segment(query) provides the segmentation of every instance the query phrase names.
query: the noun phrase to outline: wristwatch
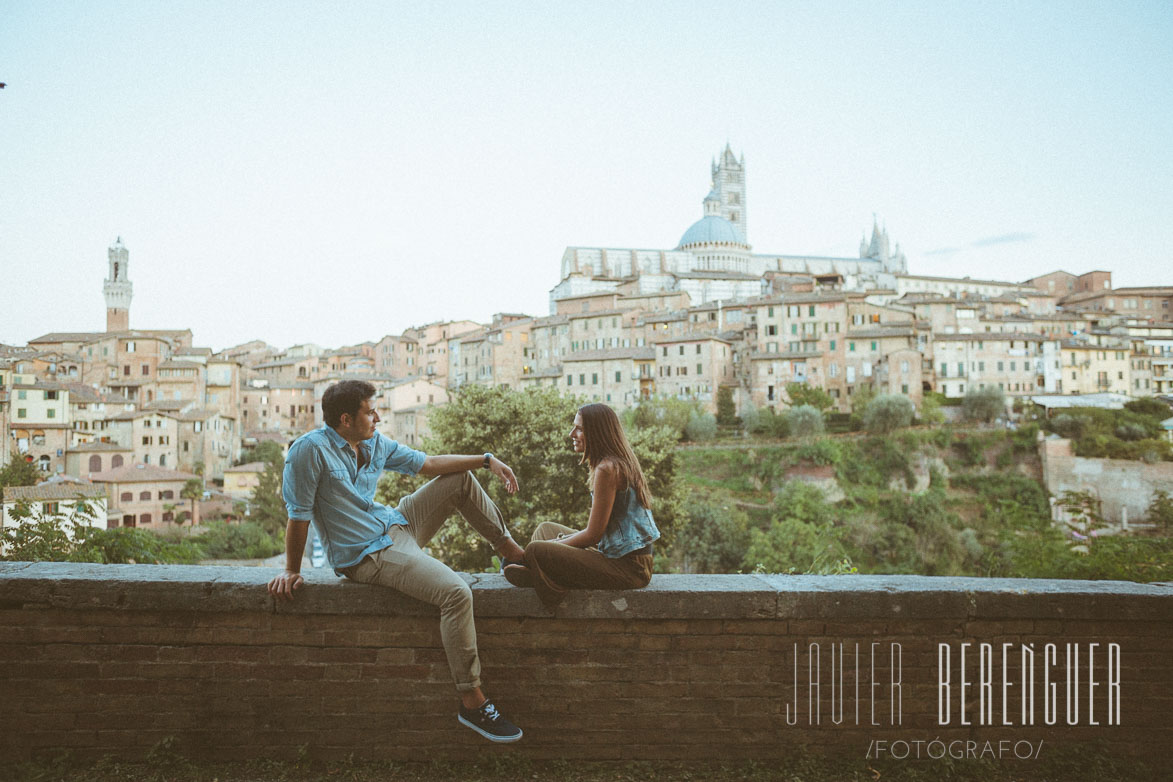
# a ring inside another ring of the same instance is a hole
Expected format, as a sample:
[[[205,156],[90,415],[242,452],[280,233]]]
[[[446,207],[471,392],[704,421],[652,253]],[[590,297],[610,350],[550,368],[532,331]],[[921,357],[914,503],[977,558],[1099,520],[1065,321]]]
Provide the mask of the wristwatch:
[[[483,468],[488,469],[490,465],[490,461],[493,456],[493,454],[489,452],[484,453]]]

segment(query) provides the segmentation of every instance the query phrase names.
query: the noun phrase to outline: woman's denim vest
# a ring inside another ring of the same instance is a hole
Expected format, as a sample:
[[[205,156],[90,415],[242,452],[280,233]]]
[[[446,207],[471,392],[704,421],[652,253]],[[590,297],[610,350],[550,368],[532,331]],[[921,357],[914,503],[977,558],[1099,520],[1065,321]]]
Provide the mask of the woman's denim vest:
[[[629,486],[625,491],[617,493],[608,524],[603,536],[598,545],[599,552],[614,560],[639,549],[658,539],[660,535],[650,511],[639,503],[635,490]]]

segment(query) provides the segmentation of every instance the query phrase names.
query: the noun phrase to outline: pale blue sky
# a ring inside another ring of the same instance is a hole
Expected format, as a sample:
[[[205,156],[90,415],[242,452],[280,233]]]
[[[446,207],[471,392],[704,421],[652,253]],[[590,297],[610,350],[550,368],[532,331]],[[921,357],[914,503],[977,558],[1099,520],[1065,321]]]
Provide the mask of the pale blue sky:
[[[593,3],[568,6],[548,3],[8,2],[0,22],[0,141],[0,342],[20,343],[51,330],[102,330],[106,247],[120,234],[130,251],[134,328],[193,328],[197,343],[218,349],[259,337],[281,347],[308,341],[330,346],[364,341],[438,319],[486,319],[498,311],[544,314],[567,245],[670,249],[701,212],[710,161],[728,142],[747,159],[748,237],[756,252],[853,256],[875,212],[908,255],[912,273],[1020,280],[1054,270],[1113,270],[1115,285],[1173,284],[1173,11],[1172,3]]]

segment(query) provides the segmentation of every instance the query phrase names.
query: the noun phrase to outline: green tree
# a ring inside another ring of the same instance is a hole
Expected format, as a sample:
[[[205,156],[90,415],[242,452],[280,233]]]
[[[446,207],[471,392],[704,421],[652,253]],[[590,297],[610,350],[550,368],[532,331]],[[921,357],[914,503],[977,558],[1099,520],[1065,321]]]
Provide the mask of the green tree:
[[[723,385],[718,387],[717,400],[717,409],[716,420],[719,425],[724,426],[732,426],[737,424],[737,420],[736,409],[733,396],[733,387]]]
[[[698,402],[691,400],[684,400],[666,396],[657,396],[639,401],[638,405],[625,411],[622,416],[623,423],[628,430],[655,427],[667,427],[675,432],[678,439],[684,438],[687,425],[694,416],[703,412]]]
[[[190,501],[191,524],[194,526],[197,520],[197,512],[196,503],[202,498],[204,489],[202,480],[198,478],[193,478],[187,480],[180,492],[180,498]]]
[[[35,465],[26,461],[24,456],[13,450],[7,464],[0,469],[0,489],[9,486],[31,486],[36,484],[41,474]]]
[[[1158,421],[1162,421],[1173,415],[1173,409],[1167,404],[1157,399],[1150,397],[1144,397],[1128,401],[1124,406],[1126,410],[1152,418]]]
[[[1153,494],[1146,515],[1147,521],[1160,527],[1167,536],[1170,526],[1173,525],[1173,499],[1167,491],[1157,489]]]
[[[860,384],[852,396],[852,415],[861,420],[868,406],[877,395],[875,387],[869,384]]]
[[[791,382],[786,385],[786,392],[792,407],[807,405],[811,406],[821,411],[825,411],[833,406],[833,400],[827,392],[820,388],[805,383]]]
[[[710,440],[716,436],[718,428],[717,420],[711,413],[702,412],[693,414],[685,428],[685,439],[695,442]]]
[[[1072,529],[1085,535],[1106,526],[1107,522],[1101,512],[1101,502],[1098,497],[1089,491],[1075,491],[1069,490],[1063,492],[1059,499],[1059,504],[1070,517],[1068,524]]]
[[[824,429],[823,413],[816,407],[809,405],[801,405],[789,409],[786,414],[787,429],[792,436],[804,439],[809,439],[823,433]]]
[[[737,509],[727,497],[724,503],[701,494],[695,494],[688,497],[680,531],[674,551],[679,558],[682,571],[686,573],[734,573],[741,567],[750,537],[748,518],[745,513]]]
[[[259,462],[283,464],[284,456],[282,447],[274,441],[263,441],[256,446],[243,451],[237,465]]]
[[[942,395],[931,392],[926,392],[923,397],[919,417],[924,424],[933,425],[937,425],[944,422],[944,414],[942,409],[941,398]]]
[[[883,394],[876,397],[867,407],[863,416],[863,424],[867,431],[873,434],[887,434],[911,424],[915,409],[913,403],[905,396],[897,394]]]
[[[819,488],[800,482],[790,482],[785,485],[775,499],[769,527],[764,530],[752,530],[743,561],[745,569],[779,573],[796,572],[816,572],[824,569],[828,563],[843,559],[843,551],[834,528],[834,511]]]
[[[271,535],[281,537],[286,526],[287,514],[282,495],[282,466],[270,460],[258,478],[258,483],[253,489],[250,499],[250,519]]]
[[[971,385],[966,394],[963,401],[963,414],[968,421],[989,423],[1005,413],[1006,408],[1004,390],[992,385],[982,388],[975,388]]]
[[[423,449],[432,454],[494,452],[515,471],[520,489],[510,496],[496,478],[478,471],[479,480],[501,510],[515,538],[524,545],[540,521],[551,520],[579,528],[585,526],[590,504],[589,471],[570,447],[568,434],[581,399],[560,396],[554,388],[537,388],[519,392],[507,389],[467,386],[454,396],[447,405],[434,409],[430,423],[433,434]],[[675,445],[680,433],[670,427],[649,425],[626,431],[653,494],[653,515],[665,538],[669,538],[680,508],[675,479]],[[445,524],[431,545],[432,552],[456,569],[480,570],[491,560],[491,547],[467,525],[460,522]],[[377,501],[392,505],[424,481],[388,474],[380,482]]]

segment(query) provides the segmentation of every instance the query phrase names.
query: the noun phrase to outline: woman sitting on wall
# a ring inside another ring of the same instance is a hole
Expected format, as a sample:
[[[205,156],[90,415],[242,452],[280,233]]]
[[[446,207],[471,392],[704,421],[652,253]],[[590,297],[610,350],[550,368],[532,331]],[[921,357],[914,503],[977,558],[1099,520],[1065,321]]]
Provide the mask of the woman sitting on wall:
[[[562,599],[567,589],[632,589],[645,587],[651,579],[653,564],[653,542],[661,537],[650,512],[651,498],[641,469],[614,411],[605,404],[587,404],[577,411],[570,434],[572,448],[591,469],[592,501],[587,527],[581,530],[550,522],[539,524],[525,549],[524,564],[508,564],[504,569],[505,577],[515,586],[534,587],[545,604],[552,607]]]

